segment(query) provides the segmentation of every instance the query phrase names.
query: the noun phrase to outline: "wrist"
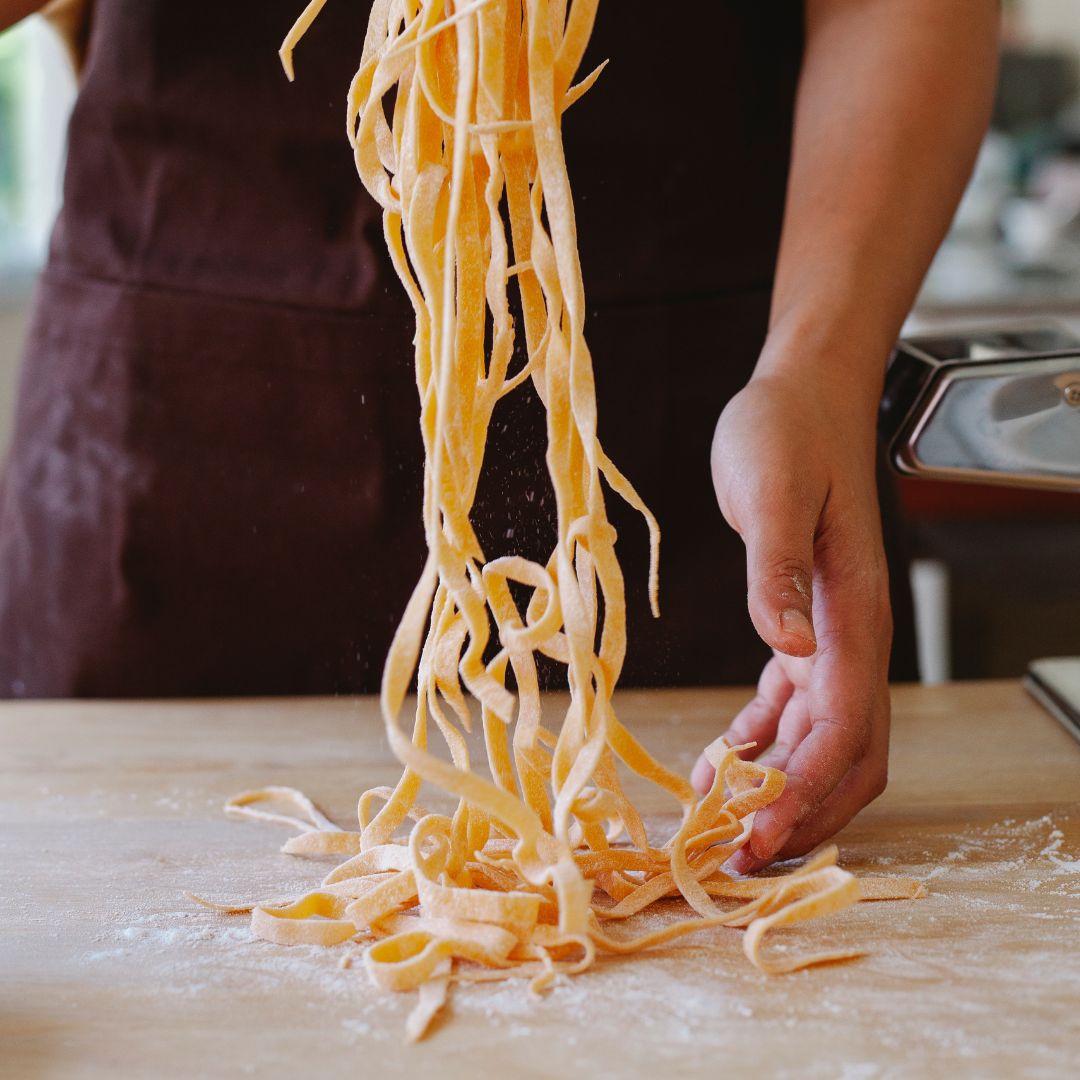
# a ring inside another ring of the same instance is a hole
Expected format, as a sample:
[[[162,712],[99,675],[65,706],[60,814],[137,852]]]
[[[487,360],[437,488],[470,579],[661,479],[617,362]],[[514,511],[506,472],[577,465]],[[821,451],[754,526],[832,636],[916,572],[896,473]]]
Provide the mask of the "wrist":
[[[851,417],[875,424],[887,364],[894,342],[894,333],[867,324],[855,315],[808,315],[792,311],[773,319],[751,380],[782,380],[811,390],[814,398],[833,403],[851,413]]]

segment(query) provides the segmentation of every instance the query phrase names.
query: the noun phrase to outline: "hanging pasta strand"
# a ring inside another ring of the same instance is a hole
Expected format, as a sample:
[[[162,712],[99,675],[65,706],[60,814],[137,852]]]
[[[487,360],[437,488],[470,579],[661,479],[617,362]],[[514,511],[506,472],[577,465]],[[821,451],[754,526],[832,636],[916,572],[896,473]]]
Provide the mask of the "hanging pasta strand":
[[[348,854],[317,890],[289,906],[253,905],[254,932],[276,942],[370,940],[364,963],[376,984],[389,990],[423,990],[407,1034],[418,1039],[440,1009],[450,983],[527,975],[535,992],[588,967],[599,952],[631,952],[718,925],[746,927],[745,953],[761,970],[779,972],[856,955],[848,950],[771,961],[761,947],[767,930],[836,911],[861,898],[860,882],[837,866],[834,848],[787,877],[735,882],[720,867],[749,837],[755,812],[780,796],[784,774],[741,758],[720,739],[706,752],[716,771],[711,792],[699,799],[687,781],[655,761],[616,717],[613,698],[627,648],[624,585],[605,499],[612,491],[642,513],[650,536],[649,595],[657,615],[659,532],[656,520],[601,447],[574,207],[561,136],[563,114],[595,84],[603,65],[573,85],[597,15],[595,0],[374,0],[359,68],[348,91],[347,130],[361,181],[382,207],[386,245],[416,315],[415,366],[425,460],[423,513],[429,556],[390,647],[380,701],[390,744],[404,769],[396,786],[363,793],[357,832],[339,830],[300,793],[278,788],[246,793],[230,802],[231,812],[301,827],[285,849],[300,855]],[[555,544],[546,563],[483,551],[470,521],[494,407],[529,379],[546,410],[547,464],[556,500]],[[666,843],[654,847],[619,781],[618,762],[666,791],[682,813],[680,828]],[[643,938],[612,937],[605,928],[673,894],[683,897],[697,914]],[[566,666],[569,704],[557,718],[545,714],[535,663],[539,653]],[[425,814],[415,802],[424,782],[459,798],[454,815]],[[293,77],[292,53],[325,1],[312,0],[281,47],[285,71]],[[466,736],[474,724],[470,699],[479,704],[488,776],[474,769]],[[527,358],[515,372],[511,288],[519,296]],[[912,881],[876,882],[868,897],[916,896]],[[402,711],[414,679],[417,693],[411,733],[402,726]],[[433,725],[448,747],[450,761],[427,748]],[[303,817],[255,809],[277,798]],[[741,904],[722,912],[718,899]],[[396,834],[411,819],[407,840]]]

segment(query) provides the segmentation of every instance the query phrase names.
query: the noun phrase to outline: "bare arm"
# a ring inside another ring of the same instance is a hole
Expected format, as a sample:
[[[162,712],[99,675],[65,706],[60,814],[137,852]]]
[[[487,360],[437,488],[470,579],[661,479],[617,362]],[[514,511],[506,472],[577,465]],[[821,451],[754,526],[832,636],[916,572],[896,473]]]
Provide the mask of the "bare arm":
[[[807,44],[799,89],[788,200],[772,310],[770,341],[757,374],[786,373],[792,367],[856,381],[866,396],[862,404],[874,413],[884,362],[962,194],[989,118],[997,69],[998,0],[806,0]]]
[[[884,788],[887,770],[889,707],[887,680],[892,621],[875,486],[875,419],[887,356],[965,184],[988,119],[996,73],[998,8],[995,0],[806,0],[807,42],[799,88],[789,190],[767,342],[750,383],[723,411],[713,444],[713,475],[721,509],[746,542],[750,615],[761,637],[775,649],[753,702],[734,719],[729,737],[772,748],[762,759],[789,772],[785,794],[755,820],[750,848],[736,857],[736,868],[750,871],[773,858],[799,855],[834,833]],[[712,777],[703,759],[693,777],[700,786]]]

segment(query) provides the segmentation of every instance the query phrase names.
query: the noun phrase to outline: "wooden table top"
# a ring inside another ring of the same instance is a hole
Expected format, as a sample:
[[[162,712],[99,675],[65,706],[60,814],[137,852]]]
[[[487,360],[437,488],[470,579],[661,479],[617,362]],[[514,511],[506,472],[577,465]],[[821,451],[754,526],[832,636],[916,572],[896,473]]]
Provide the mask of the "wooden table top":
[[[1013,682],[896,689],[890,790],[839,836],[842,863],[857,872],[910,874],[928,882],[925,900],[869,904],[790,933],[791,946],[863,944],[870,953],[858,961],[774,978],[760,974],[743,959],[738,930],[708,931],[662,951],[600,963],[536,1002],[519,982],[455,989],[445,1019],[420,1046],[403,1046],[402,1029],[412,998],[378,993],[360,969],[342,970],[335,950],[278,947],[252,938],[245,916],[223,916],[191,905],[183,890],[229,900],[295,895],[317,884],[327,867],[277,853],[288,831],[226,819],[221,804],[233,792],[272,783],[300,786],[342,824],[349,823],[359,790],[397,778],[372,700],[310,699],[168,703],[16,703],[0,705],[0,1074],[5,1077],[462,1076],[669,1076],[719,1074],[803,1077],[1076,1076],[1080,1036],[1080,747]],[[747,693],[735,690],[625,692],[618,698],[621,718],[667,763],[687,771],[701,746],[724,727]],[[635,791],[653,816],[672,809]]]

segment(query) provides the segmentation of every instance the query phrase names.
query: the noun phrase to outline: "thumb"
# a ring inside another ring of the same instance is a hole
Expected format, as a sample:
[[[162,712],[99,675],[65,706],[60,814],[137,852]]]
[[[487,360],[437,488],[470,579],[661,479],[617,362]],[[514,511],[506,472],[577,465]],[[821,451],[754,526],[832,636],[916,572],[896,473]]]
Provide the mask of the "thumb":
[[[812,608],[813,554],[816,516],[788,502],[781,506],[762,507],[752,517],[753,525],[743,533],[747,557],[748,607],[753,624],[764,642],[779,652],[800,657],[812,655],[817,647]]]

